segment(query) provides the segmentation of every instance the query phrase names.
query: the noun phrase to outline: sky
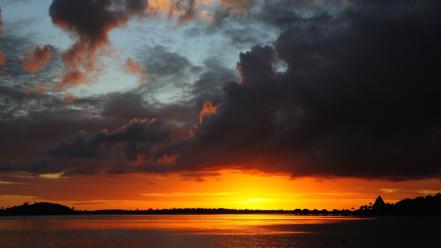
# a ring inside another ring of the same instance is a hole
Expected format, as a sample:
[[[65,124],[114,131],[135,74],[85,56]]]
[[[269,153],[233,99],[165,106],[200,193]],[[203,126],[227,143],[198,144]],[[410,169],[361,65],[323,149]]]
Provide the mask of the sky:
[[[62,203],[80,209],[136,209],[185,207],[261,209],[328,208],[355,208],[373,201],[380,194],[388,202],[441,192],[441,105],[438,62],[441,55],[440,2],[436,0],[270,0],[0,0],[0,208],[25,202],[46,201]]]

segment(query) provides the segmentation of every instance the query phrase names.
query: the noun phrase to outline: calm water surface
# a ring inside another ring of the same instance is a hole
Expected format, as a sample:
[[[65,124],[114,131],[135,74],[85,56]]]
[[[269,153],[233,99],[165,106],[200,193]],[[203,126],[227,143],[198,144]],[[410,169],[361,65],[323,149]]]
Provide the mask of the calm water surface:
[[[28,217],[0,217],[0,247],[5,248],[104,248],[108,247],[114,248],[173,247],[179,248],[184,247],[194,248],[203,247],[225,248],[244,247],[296,247],[300,248],[315,247],[441,247],[439,239],[441,227],[441,218],[419,218],[415,217],[397,218],[357,218],[335,217],[311,217],[284,215],[175,215],[171,216],[161,215],[150,216],[146,215],[114,215],[104,216],[50,216]]]

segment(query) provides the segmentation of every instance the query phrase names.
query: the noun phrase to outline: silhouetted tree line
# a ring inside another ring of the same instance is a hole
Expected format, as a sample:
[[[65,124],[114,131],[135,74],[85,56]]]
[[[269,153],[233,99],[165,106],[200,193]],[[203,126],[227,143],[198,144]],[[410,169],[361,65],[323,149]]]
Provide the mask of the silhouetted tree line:
[[[405,199],[398,202],[394,204],[385,203],[379,196],[373,205],[369,205],[361,206],[360,209],[354,211],[353,214],[356,215],[375,215],[398,216],[437,216],[441,215],[441,192],[433,196],[429,195],[424,197],[419,197],[412,199]]]
[[[58,204],[43,202],[30,204],[29,203],[4,209],[0,208],[0,215],[6,216],[23,215],[63,215],[116,214],[161,214],[165,215],[194,214],[284,214],[325,216],[329,215],[342,216],[439,216],[441,209],[441,192],[433,196],[429,195],[424,197],[418,197],[414,199],[405,199],[394,204],[385,203],[380,195],[376,200],[374,204],[365,205],[356,210],[343,209],[339,210],[335,209],[331,211],[324,209],[320,210],[316,209],[274,210],[231,209],[221,208],[184,208],[162,209],[132,210],[96,210],[92,211],[86,210],[77,210]]]

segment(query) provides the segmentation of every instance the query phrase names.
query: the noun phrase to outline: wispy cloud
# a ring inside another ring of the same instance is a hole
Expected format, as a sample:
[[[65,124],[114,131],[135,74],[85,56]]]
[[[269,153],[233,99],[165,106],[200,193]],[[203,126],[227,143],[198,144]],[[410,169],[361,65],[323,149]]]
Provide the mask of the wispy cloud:
[[[387,194],[399,193],[414,194],[427,195],[441,193],[441,189],[408,189],[390,188],[381,188],[380,191]]]
[[[40,178],[47,179],[55,180],[60,179],[67,178],[64,174],[64,172],[61,172],[57,173],[44,173],[39,175]]]

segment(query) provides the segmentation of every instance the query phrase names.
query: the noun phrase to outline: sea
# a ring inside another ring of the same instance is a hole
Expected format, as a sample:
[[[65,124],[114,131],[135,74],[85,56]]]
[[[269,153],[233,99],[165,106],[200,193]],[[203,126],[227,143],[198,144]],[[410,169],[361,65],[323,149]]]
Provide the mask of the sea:
[[[325,247],[367,247],[371,248],[392,247],[441,247],[441,217],[389,217],[367,218],[319,216],[299,216],[283,214],[253,214],[235,215],[89,215],[67,216],[0,217],[0,248],[145,248],[156,248],[165,247],[182,248],[186,247],[193,248],[211,247],[216,248],[256,248],[287,247],[302,248]]]

